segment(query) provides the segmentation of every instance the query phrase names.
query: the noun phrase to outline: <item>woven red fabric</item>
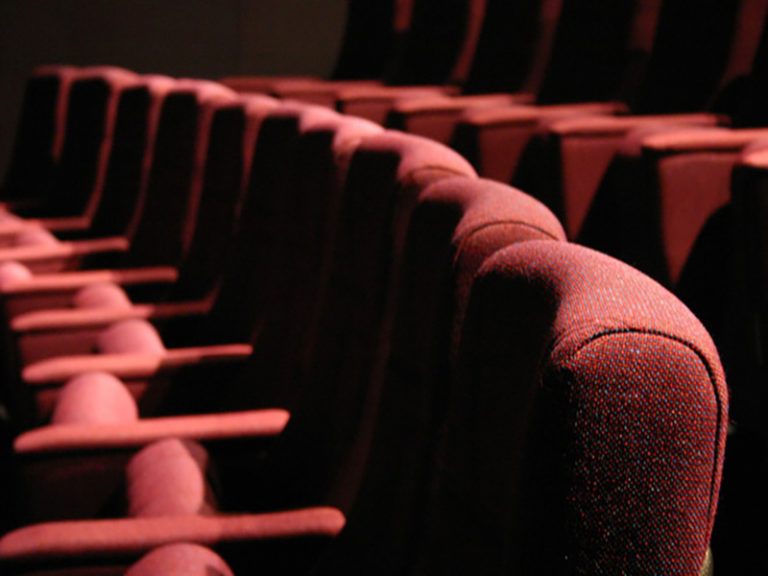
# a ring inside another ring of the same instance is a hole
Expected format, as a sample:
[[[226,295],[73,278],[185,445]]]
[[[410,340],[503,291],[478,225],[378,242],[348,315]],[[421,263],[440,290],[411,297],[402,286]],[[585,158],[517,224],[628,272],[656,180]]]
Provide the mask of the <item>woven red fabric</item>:
[[[634,574],[697,575],[703,564],[717,504],[726,433],[728,402],[723,372],[713,342],[696,318],[668,291],[639,272],[611,258],[579,246],[548,242],[529,242],[501,251],[485,263],[472,290],[458,361],[459,370],[440,461],[441,480],[434,493],[424,563],[428,571],[459,567],[479,573],[506,565],[514,574]]]

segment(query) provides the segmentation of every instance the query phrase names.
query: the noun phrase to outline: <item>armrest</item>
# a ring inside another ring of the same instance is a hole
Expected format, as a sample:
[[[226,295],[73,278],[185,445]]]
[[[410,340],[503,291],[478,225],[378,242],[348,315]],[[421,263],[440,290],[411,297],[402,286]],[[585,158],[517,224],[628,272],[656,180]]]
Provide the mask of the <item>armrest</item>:
[[[644,150],[662,153],[738,152],[747,145],[757,140],[768,138],[768,129],[740,129],[738,130],[684,130],[659,134],[655,134],[643,139],[642,144]]]
[[[187,348],[167,350],[164,354],[113,354],[74,356],[48,359],[30,365],[23,369],[22,375],[24,382],[30,385],[47,385],[62,383],[79,374],[86,372],[107,372],[119,378],[128,379],[150,378],[163,372],[181,368],[199,366],[204,364],[241,362],[252,354],[252,347],[247,344],[230,344],[226,345]]]
[[[335,108],[339,92],[348,89],[364,89],[382,86],[381,81],[361,80],[337,81],[288,79],[288,80],[277,80],[270,83],[264,83],[258,91],[283,99],[294,99],[328,107]]]
[[[165,438],[193,439],[200,441],[206,441],[275,436],[282,432],[290,417],[289,412],[279,409],[269,409],[231,413],[154,418],[141,420],[124,424],[82,424],[50,425],[21,434],[14,442],[14,449],[19,454],[34,455],[54,452],[100,450],[143,446]]]
[[[76,290],[95,283],[113,283],[123,285],[128,285],[154,283],[173,283],[178,277],[178,272],[176,268],[170,267],[149,267],[142,268],[119,270],[104,270],[86,271],[39,275],[29,278],[10,281],[0,289],[0,294],[7,295],[21,295]]]
[[[536,123],[542,120],[580,116],[612,115],[626,112],[627,108],[625,104],[618,102],[589,102],[585,103],[537,106],[486,108],[468,111],[462,118],[463,122],[472,124],[479,127],[503,126],[509,124],[521,124]]]
[[[37,311],[20,315],[12,319],[11,324],[12,330],[17,333],[27,333],[57,331],[105,326],[120,321],[130,319],[159,319],[204,314],[209,310],[210,306],[208,302],[195,301],[189,302],[158,304],[147,304],[133,305],[127,308],[123,307],[114,307],[79,309],[64,309]]]
[[[21,314],[37,310],[53,309],[71,306],[74,295],[81,289],[93,284],[108,283],[116,284],[128,288],[136,287],[142,289],[149,287],[165,289],[177,279],[178,271],[171,267],[153,267],[119,270],[102,270],[40,274],[34,276],[18,277],[4,281],[0,287],[0,294],[4,302],[6,317],[12,318]]]
[[[321,84],[324,80],[318,77],[308,76],[269,76],[248,75],[244,76],[232,76],[220,78],[218,82],[233,90],[240,92],[256,92],[267,93],[272,91],[273,87],[277,86],[294,84],[298,85]]]
[[[531,94],[486,94],[488,95],[424,98],[415,98],[396,102],[389,114],[387,120],[387,125],[392,128],[427,137],[446,144],[450,142],[454,128],[462,113],[470,109],[489,107],[509,106],[530,103],[532,99]]]
[[[219,516],[206,516],[164,517],[52,522],[25,527],[12,532],[0,539],[0,559],[6,562],[26,562],[68,558],[80,556],[127,555],[139,554],[164,544],[182,541],[214,546],[223,542],[305,537],[332,537],[338,534],[344,526],[345,518],[336,508],[316,507],[280,512]]]
[[[337,94],[336,108],[342,113],[361,117],[384,125],[388,114],[394,103],[402,100],[411,99],[447,97],[458,93],[454,86],[409,86],[395,87],[385,86],[387,87],[350,89],[341,91]]]
[[[25,263],[56,260],[102,253],[115,252],[126,252],[129,248],[129,243],[127,239],[119,237],[88,240],[83,240],[54,244],[19,246],[0,249],[0,262],[15,261]]]
[[[627,116],[596,116],[572,118],[557,121],[549,127],[553,132],[561,136],[584,137],[601,137],[622,136],[633,129],[660,124],[673,124],[703,126],[717,126],[726,124],[729,120],[727,117],[713,114],[673,114],[669,115]]]

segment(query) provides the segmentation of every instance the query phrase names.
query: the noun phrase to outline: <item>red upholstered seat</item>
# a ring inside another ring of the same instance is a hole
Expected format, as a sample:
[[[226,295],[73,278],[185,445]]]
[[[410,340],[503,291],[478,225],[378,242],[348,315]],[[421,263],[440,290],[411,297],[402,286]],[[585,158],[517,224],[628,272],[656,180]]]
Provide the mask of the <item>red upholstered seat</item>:
[[[500,251],[483,265],[471,294],[458,353],[457,370],[449,396],[450,408],[436,461],[436,479],[430,494],[417,570],[424,573],[458,572],[480,574],[498,573],[499,565],[514,573],[699,574],[703,565],[716,510],[727,427],[728,397],[723,372],[713,342],[697,319],[666,289],[625,264],[585,248],[565,243],[529,242]]]

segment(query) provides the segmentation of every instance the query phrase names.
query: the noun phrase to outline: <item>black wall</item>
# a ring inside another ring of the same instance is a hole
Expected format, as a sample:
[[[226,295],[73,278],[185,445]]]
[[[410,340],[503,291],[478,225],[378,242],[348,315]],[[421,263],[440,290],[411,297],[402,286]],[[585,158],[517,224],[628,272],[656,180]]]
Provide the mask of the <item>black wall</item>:
[[[290,74],[299,73],[326,75],[331,71],[342,34],[346,0],[0,0],[0,183],[8,160],[25,79],[35,65],[50,63],[67,63],[77,65],[104,64],[119,65],[140,72],[154,72],[172,75],[215,78],[222,75],[248,73]]]

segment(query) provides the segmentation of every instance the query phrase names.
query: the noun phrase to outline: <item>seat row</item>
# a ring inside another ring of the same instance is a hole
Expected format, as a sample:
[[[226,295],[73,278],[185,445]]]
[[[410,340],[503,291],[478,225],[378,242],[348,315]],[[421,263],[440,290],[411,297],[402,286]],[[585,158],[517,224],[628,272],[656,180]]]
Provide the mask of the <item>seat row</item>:
[[[442,3],[415,0],[411,3],[389,3],[408,27],[391,27],[384,74],[377,65],[353,75],[338,67],[335,81],[290,81],[275,78],[229,77],[222,81],[240,91],[297,96],[382,122],[386,126],[440,140],[466,156],[480,175],[513,184],[545,203],[563,223],[568,239],[623,259],[665,285],[688,305],[712,333],[722,355],[732,390],[731,433],[735,448],[726,465],[726,514],[716,553],[728,574],[768,568],[748,519],[766,502],[762,485],[768,468],[768,431],[763,420],[765,371],[764,304],[756,294],[765,292],[766,284],[755,272],[768,260],[765,249],[757,250],[763,221],[736,205],[746,196],[731,179],[741,156],[759,148],[766,137],[766,3],[761,0],[725,3],[681,0],[640,0],[620,3],[470,0]],[[348,81],[363,76],[378,79],[384,87]],[[424,53],[423,46],[441,45],[433,61]],[[349,26],[364,29],[351,7]],[[354,35],[348,34],[341,54],[354,47]]]
[[[727,423],[727,391],[716,349],[703,326],[669,291],[625,263],[567,241],[560,222],[542,203],[507,185],[480,178],[465,159],[442,144],[313,105],[258,96],[243,97],[209,82],[140,76],[117,69],[57,69],[35,74],[30,89],[59,103],[20,130],[15,163],[46,149],[15,178],[33,178],[51,168],[41,195],[8,195],[0,283],[4,316],[3,402],[10,419],[14,453],[7,459],[18,485],[9,494],[19,526],[0,539],[3,573],[121,573],[148,551],[176,542],[212,547],[220,559],[194,547],[157,550],[134,570],[168,560],[208,566],[225,561],[233,572],[341,573],[494,572],[698,574],[705,564],[717,502]]]

